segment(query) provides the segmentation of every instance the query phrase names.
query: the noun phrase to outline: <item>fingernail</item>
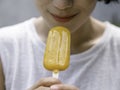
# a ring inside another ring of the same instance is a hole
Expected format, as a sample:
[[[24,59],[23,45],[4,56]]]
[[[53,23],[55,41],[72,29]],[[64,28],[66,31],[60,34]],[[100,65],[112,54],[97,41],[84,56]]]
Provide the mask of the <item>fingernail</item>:
[[[57,86],[55,85],[53,85],[49,88],[52,90],[59,90]]]

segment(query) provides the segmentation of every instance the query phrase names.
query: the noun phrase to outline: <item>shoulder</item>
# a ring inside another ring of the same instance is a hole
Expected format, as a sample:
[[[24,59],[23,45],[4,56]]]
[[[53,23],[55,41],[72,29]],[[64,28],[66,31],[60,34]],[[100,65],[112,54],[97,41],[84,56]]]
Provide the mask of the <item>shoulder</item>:
[[[28,34],[28,31],[31,25],[31,19],[26,21],[25,21],[17,24],[5,27],[1,28],[0,29],[0,41],[9,41],[18,39],[23,38]]]
[[[4,38],[7,37],[5,38],[10,37],[8,38],[20,35],[25,29],[25,22],[24,22],[17,24],[13,25],[0,28],[0,38]]]
[[[108,27],[106,28],[110,29],[113,33],[120,33],[120,27],[110,23],[106,23],[109,25],[107,25]]]
[[[27,21],[22,22],[14,25],[1,28],[0,29],[0,52],[3,48],[7,47],[11,47],[15,45],[25,41],[27,39],[29,39],[27,38],[31,35],[29,35],[31,23],[31,20],[27,20]]]
[[[107,23],[107,27],[108,33],[111,35],[111,39],[112,38],[115,39],[113,38],[120,40],[120,27],[117,26],[110,23]]]
[[[120,52],[120,27],[117,26],[110,23],[108,23],[107,26],[106,30],[107,30],[106,36],[108,36],[104,39],[108,40],[108,44],[112,47],[110,48],[113,48],[119,52]]]

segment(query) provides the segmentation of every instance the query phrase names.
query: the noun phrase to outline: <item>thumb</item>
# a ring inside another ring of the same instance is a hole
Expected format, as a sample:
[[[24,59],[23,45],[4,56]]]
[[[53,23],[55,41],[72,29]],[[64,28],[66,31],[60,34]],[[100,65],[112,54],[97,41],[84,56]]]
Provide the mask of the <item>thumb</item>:
[[[45,78],[42,78],[38,83],[38,85],[43,86],[50,87],[52,85],[56,84],[60,84],[61,82],[61,81],[55,78],[49,77]]]
[[[50,87],[52,85],[56,84],[60,84],[61,82],[61,81],[55,78],[49,77],[45,78],[43,78],[41,79],[28,90],[32,90],[35,89],[39,87],[41,86],[48,87]]]

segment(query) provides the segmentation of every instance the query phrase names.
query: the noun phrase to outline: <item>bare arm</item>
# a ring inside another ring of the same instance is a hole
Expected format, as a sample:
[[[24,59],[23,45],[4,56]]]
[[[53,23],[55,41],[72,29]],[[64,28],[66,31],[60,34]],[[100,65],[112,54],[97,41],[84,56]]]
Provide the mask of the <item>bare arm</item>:
[[[5,90],[5,86],[4,79],[3,71],[2,67],[1,58],[0,59],[0,90]]]

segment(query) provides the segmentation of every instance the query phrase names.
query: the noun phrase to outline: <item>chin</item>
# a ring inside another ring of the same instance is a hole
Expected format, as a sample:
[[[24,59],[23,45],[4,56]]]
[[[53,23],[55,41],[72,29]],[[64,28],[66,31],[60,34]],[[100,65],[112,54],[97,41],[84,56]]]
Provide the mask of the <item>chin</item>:
[[[71,33],[75,32],[78,28],[80,25],[81,24],[78,25],[75,23],[72,24],[73,21],[70,21],[66,23],[62,23],[55,21],[51,19],[47,19],[49,20],[45,20],[47,25],[50,29],[57,26],[62,26],[68,28]]]

